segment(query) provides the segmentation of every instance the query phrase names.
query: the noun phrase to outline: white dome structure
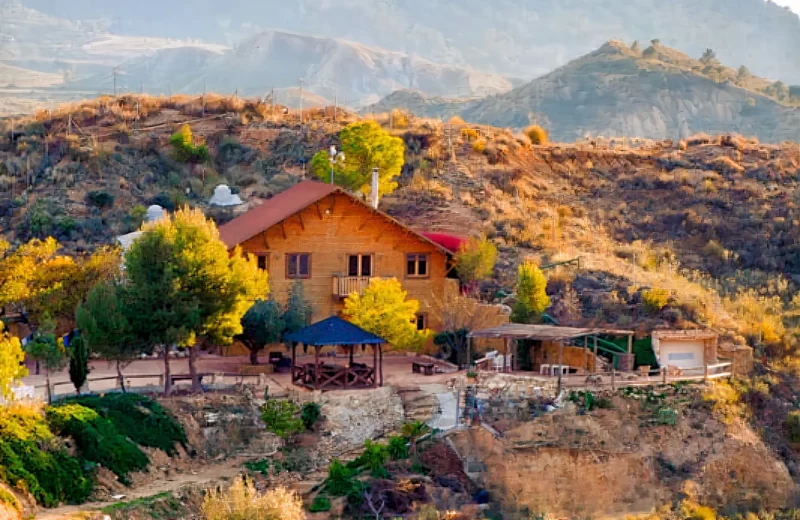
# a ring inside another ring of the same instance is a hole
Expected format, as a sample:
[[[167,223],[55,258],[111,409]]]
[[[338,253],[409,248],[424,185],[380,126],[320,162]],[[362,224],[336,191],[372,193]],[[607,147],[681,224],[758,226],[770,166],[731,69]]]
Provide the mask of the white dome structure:
[[[243,202],[239,196],[232,193],[230,187],[224,184],[222,184],[216,187],[213,195],[210,200],[211,205],[227,207],[228,206],[234,206],[241,205]]]
[[[152,205],[147,208],[146,216],[144,220],[149,223],[161,220],[165,218],[166,214],[165,209],[158,205]]]

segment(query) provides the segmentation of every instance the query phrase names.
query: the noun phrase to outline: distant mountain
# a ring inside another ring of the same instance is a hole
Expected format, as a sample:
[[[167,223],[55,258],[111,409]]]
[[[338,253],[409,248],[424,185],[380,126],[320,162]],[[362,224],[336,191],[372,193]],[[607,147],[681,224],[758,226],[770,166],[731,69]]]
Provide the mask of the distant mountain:
[[[192,2],[164,2],[160,0],[116,0],[108,3],[95,0],[25,0],[26,5],[72,20],[103,18],[113,32],[121,34],[200,39],[231,45],[259,27],[336,37],[424,57],[438,63],[471,66],[490,73],[532,79],[594,49],[611,38],[628,41],[658,38],[666,45],[679,48],[698,58],[706,48],[713,48],[723,62],[736,66],[745,65],[758,75],[800,84],[800,17],[788,10],[766,0],[633,0],[489,0],[352,0],[333,2],[326,0],[196,0]]]
[[[123,90],[138,90],[141,86],[148,92],[201,92],[205,90],[223,93],[237,92],[243,96],[263,96],[272,89],[299,88],[302,77],[302,89],[332,101],[337,95],[341,103],[356,105],[372,102],[398,89],[415,88],[432,95],[455,95],[482,96],[510,91],[513,86],[511,80],[465,67],[437,64],[425,59],[339,39],[322,38],[278,31],[264,31],[243,41],[230,51],[214,50],[199,47],[164,49],[152,55],[133,59],[119,66],[118,86]],[[73,88],[109,88],[108,74],[91,77],[73,84]]]
[[[612,40],[599,49],[523,86],[504,94],[475,101],[463,101],[431,98],[417,92],[397,92],[365,110],[384,111],[393,108],[407,108],[421,115],[448,118],[457,114],[467,121],[503,127],[521,128],[534,122],[545,126],[554,140],[571,141],[590,135],[666,138],[685,137],[697,132],[717,133],[732,132],[756,136],[765,141],[800,140],[800,91],[750,75],[746,69],[733,69],[722,66],[711,54],[702,62],[657,43],[643,51]]]

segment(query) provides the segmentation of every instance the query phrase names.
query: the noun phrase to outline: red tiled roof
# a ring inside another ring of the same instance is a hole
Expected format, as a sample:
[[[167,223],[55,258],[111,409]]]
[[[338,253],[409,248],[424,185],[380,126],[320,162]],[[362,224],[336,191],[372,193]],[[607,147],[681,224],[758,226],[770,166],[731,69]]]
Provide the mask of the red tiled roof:
[[[424,234],[418,233],[386,214],[373,208],[359,199],[351,196],[340,188],[334,185],[308,180],[298,184],[264,202],[259,206],[240,216],[219,228],[220,237],[230,250],[231,249],[277,224],[298,213],[310,205],[333,193],[340,192],[349,196],[354,200],[418,237],[422,241],[432,244],[448,255],[457,252],[459,248],[451,249],[445,245],[430,238]]]
[[[265,201],[260,205],[219,228],[220,238],[230,249],[292,216],[312,204],[337,191],[337,186],[314,181],[304,181],[292,187]]]
[[[429,233],[423,232],[422,235],[435,243],[454,253],[458,252],[462,244],[466,243],[468,239],[461,237],[439,233]]]

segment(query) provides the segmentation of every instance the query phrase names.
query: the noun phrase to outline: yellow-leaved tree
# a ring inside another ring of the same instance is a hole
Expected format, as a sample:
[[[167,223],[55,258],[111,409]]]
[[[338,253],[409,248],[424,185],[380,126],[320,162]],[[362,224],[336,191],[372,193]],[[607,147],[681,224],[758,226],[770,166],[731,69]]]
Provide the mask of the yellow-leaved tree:
[[[512,321],[518,323],[530,323],[538,320],[550,305],[551,301],[546,291],[547,285],[547,280],[541,269],[534,262],[526,261],[519,266],[516,289],[517,297],[517,303],[513,306]]]
[[[23,364],[25,354],[18,338],[10,336],[4,329],[2,322],[0,322],[0,394],[3,398],[8,399],[12,397],[12,389],[17,381],[28,375],[28,371]]]
[[[384,339],[396,349],[420,351],[427,340],[433,333],[429,330],[417,330],[417,315],[420,305],[417,300],[407,298],[407,293],[396,278],[391,279],[373,279],[362,295],[358,293],[353,293],[345,300],[343,313],[350,322]]]

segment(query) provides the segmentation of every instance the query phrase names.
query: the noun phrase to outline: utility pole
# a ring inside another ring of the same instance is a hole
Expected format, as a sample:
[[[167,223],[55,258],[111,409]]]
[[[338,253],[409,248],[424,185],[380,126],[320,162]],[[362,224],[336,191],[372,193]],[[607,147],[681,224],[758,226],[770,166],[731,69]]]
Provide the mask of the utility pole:
[[[204,80],[204,87],[202,99],[202,115],[203,119],[205,117],[206,109],[206,83]]]
[[[301,126],[304,122],[303,111],[303,87],[304,79],[301,78],[299,81],[300,87],[300,122]]]

